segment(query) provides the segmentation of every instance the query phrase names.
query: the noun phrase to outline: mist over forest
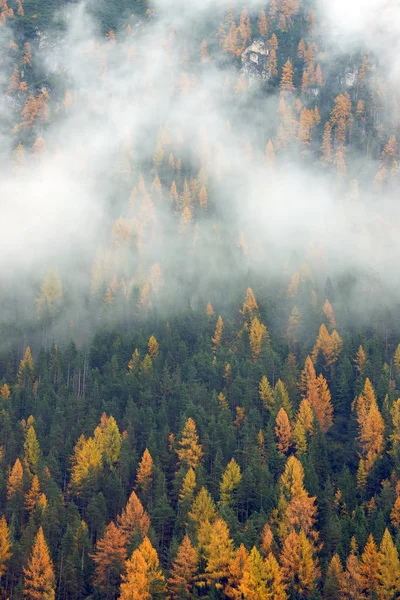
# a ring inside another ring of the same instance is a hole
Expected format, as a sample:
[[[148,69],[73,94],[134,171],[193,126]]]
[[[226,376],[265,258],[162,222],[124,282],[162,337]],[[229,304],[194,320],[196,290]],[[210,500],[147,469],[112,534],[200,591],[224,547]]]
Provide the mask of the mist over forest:
[[[134,0],[73,2],[62,0],[0,0],[0,599],[127,600],[222,598],[261,600],[396,599],[400,594],[400,297],[399,261],[400,7],[396,0],[192,0]]]

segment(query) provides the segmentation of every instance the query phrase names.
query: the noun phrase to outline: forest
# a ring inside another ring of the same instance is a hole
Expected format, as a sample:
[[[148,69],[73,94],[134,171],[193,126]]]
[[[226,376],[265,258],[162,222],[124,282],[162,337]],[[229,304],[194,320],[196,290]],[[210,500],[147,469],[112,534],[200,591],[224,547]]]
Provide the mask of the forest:
[[[398,267],[400,90],[399,48],[400,12],[395,3],[374,0],[368,9],[334,11],[325,0],[260,0],[75,2],[60,0],[0,0],[0,196],[2,231],[0,243],[0,598],[6,600],[306,600],[393,600],[400,597],[400,304]]]

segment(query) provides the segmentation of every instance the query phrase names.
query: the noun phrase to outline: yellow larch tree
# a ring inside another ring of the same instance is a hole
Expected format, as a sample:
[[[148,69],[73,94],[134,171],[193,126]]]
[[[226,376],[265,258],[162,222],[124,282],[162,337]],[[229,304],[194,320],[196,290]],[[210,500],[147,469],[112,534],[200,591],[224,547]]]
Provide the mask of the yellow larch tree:
[[[27,382],[33,385],[34,377],[34,369],[33,360],[30,347],[28,346],[25,351],[23,359],[20,361],[17,378],[18,386],[22,389],[25,387]]]
[[[217,589],[223,589],[227,584],[229,576],[229,569],[234,553],[234,548],[232,539],[230,538],[228,526],[222,518],[218,518],[213,524],[209,540],[205,548],[205,555],[207,561],[204,578],[207,585],[213,586]]]
[[[252,354],[253,362],[257,361],[261,353],[263,345],[268,344],[269,342],[269,334],[265,325],[261,323],[257,317],[254,317],[251,321],[249,338]]]
[[[365,352],[362,345],[360,345],[355,357],[353,361],[355,365],[358,377],[363,377],[367,360]]]
[[[276,418],[275,434],[277,439],[277,447],[279,454],[283,455],[287,453],[292,443],[293,439],[292,429],[290,423],[288,416],[284,408],[280,408],[280,409]]]
[[[144,496],[148,494],[151,486],[153,469],[153,460],[150,453],[146,447],[143,454],[137,470],[136,483],[137,487],[141,490]]]
[[[301,374],[299,386],[302,392],[303,399],[306,399],[313,411],[322,431],[326,433],[333,423],[333,407],[331,401],[331,395],[325,378],[320,374],[317,378],[314,366],[310,357],[308,356],[305,363],[305,366]]]
[[[93,438],[91,436],[87,441],[83,435],[81,435],[76,444],[74,450],[74,454],[72,458],[71,483],[72,488],[79,494],[89,477],[96,477],[102,466],[102,457],[100,449]]]
[[[258,305],[253,292],[251,288],[247,288],[246,297],[242,308],[239,312],[242,314],[246,321],[250,322],[255,315],[258,310]]]
[[[93,581],[95,587],[106,597],[111,598],[115,598],[120,582],[120,577],[124,570],[127,552],[126,551],[126,540],[122,531],[112,521],[108,525],[102,538],[98,539],[94,552],[91,556],[95,565],[95,569]]]
[[[294,528],[298,532],[301,528],[315,542],[318,536],[313,529],[316,519],[316,508],[315,503],[316,497],[310,497],[304,487],[304,470],[300,462],[296,457],[292,455],[288,459],[283,473],[280,479],[280,494],[278,504],[278,531],[281,539],[287,536],[290,530]]]
[[[316,586],[316,582],[319,575],[318,563],[313,554],[313,547],[302,529],[298,535],[293,529],[284,540],[281,556],[281,561],[283,577],[286,584],[296,597],[307,597],[312,593]]]
[[[222,506],[231,506],[233,502],[233,497],[239,486],[242,478],[240,467],[237,463],[233,457],[228,464],[222,476],[222,480],[220,484],[220,497]]]
[[[320,327],[319,331],[311,356],[313,363],[317,361],[319,353],[322,352],[327,366],[333,365],[337,360],[339,356],[342,345],[342,340],[335,329],[330,335],[324,323]]]
[[[215,313],[214,309],[211,303],[209,301],[207,304],[206,311],[206,315],[209,317],[213,316]]]
[[[195,469],[201,460],[203,455],[202,447],[199,441],[195,422],[192,418],[188,418],[182,431],[181,438],[178,443],[179,447],[176,451],[177,452],[180,463],[192,468]]]
[[[238,600],[243,597],[242,592],[240,588],[244,575],[248,571],[249,565],[249,553],[242,543],[235,552],[233,557],[229,565],[229,571],[228,580],[224,590],[224,596],[233,600]]]
[[[363,594],[363,579],[361,573],[359,560],[352,548],[346,562],[346,568],[340,580],[340,598],[344,600],[361,599],[359,600],[366,598]]]
[[[10,500],[14,495],[22,492],[23,488],[23,468],[21,462],[19,458],[17,458],[12,468],[8,477],[7,484],[7,499]]]
[[[159,345],[154,335],[153,335],[149,338],[148,345],[148,353],[151,359],[153,360],[157,357],[159,349]]]
[[[190,467],[187,472],[183,481],[181,489],[179,493],[179,502],[185,502],[189,504],[193,501],[193,497],[196,486],[196,477],[194,469]]]
[[[273,542],[273,534],[270,525],[266,522],[260,534],[260,547],[262,554],[266,557],[271,549]]]
[[[208,544],[215,520],[217,519],[217,513],[215,505],[207,489],[203,486],[200,490],[195,499],[188,515],[196,530],[199,547],[200,549],[204,549]]]
[[[219,347],[220,347],[221,343],[224,324],[221,316],[220,314],[217,320],[216,327],[214,334],[212,338],[212,343],[213,351],[216,352]]]
[[[130,543],[131,539],[139,537],[141,540],[146,536],[150,527],[150,519],[141,502],[134,491],[132,491],[127,503],[121,514],[117,517],[117,526],[122,533],[125,539],[127,544]]]
[[[397,549],[387,528],[385,531],[379,548],[378,561],[378,577],[379,589],[378,594],[379,600],[390,600],[396,597],[400,592],[400,562]]]
[[[126,560],[126,573],[122,577],[122,582],[120,588],[120,600],[149,600],[158,594],[159,598],[165,591],[165,579],[160,567],[158,555],[147,536],[137,549],[135,549],[130,559]]]
[[[280,82],[280,87],[281,93],[289,93],[294,92],[295,88],[293,81],[293,67],[291,62],[289,58],[283,66],[282,70],[282,74]]]
[[[244,571],[240,588],[244,598],[251,600],[268,600],[270,597],[267,582],[267,573],[265,565],[261,555],[256,547],[254,545],[250,552],[247,567]]]
[[[32,473],[35,473],[38,467],[39,462],[41,454],[40,446],[33,425],[30,425],[26,430],[25,434],[24,449],[24,460],[26,465]]]
[[[188,535],[185,536],[178,549],[176,557],[172,564],[170,571],[170,576],[168,580],[168,589],[170,600],[179,600],[184,595],[189,599],[193,588],[197,572],[199,559],[197,549],[192,544]]]
[[[40,485],[37,475],[34,475],[32,481],[31,486],[25,497],[25,507],[28,512],[31,513],[33,512],[35,508],[41,494]]]
[[[37,534],[35,540],[31,555],[28,561],[27,568],[23,567],[24,577],[24,584],[23,593],[26,600],[54,600],[55,596],[55,574],[49,551],[44,535],[42,527],[40,526]]]
[[[287,600],[288,596],[286,592],[286,584],[285,584],[282,570],[272,552],[270,552],[264,561],[266,573],[266,581],[268,593],[267,598],[270,600]]]
[[[363,587],[369,598],[373,598],[377,597],[378,583],[378,549],[373,538],[372,534],[370,534],[361,557],[360,566],[360,571],[363,582]]]
[[[7,561],[11,558],[12,554],[10,550],[12,546],[10,537],[10,533],[5,516],[3,514],[0,519],[0,580],[7,571]]]
[[[359,485],[362,487],[365,483],[366,478],[371,470],[376,460],[382,455],[384,448],[384,422],[377,406],[375,395],[370,381],[367,377],[363,392],[358,397],[355,404],[358,426],[358,440],[360,448],[360,462],[358,478]]]

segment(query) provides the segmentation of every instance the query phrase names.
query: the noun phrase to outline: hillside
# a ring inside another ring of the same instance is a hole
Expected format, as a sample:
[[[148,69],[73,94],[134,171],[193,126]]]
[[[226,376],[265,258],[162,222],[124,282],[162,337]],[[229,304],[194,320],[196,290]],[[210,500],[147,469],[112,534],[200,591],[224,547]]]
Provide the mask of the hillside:
[[[68,3],[50,0],[0,0],[0,194],[2,222],[0,262],[0,597],[18,600],[142,599],[394,599],[400,597],[400,342],[398,260],[399,114],[398,9],[395,3],[374,1],[368,9],[312,0],[186,2],[175,0]]]

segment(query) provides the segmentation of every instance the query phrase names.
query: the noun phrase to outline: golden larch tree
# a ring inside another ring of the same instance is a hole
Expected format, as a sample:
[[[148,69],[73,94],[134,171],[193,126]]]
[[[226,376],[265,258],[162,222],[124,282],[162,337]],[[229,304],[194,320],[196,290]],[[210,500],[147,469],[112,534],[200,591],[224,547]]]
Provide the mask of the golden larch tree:
[[[35,508],[41,494],[40,485],[37,475],[34,475],[32,481],[31,486],[25,497],[25,507],[28,512],[31,513],[33,512]]]
[[[188,535],[185,536],[178,549],[176,557],[172,564],[170,571],[170,576],[168,580],[168,590],[171,600],[178,600],[182,598],[182,594],[189,598],[195,582],[199,559],[197,549],[192,544]]]
[[[54,600],[55,596],[55,578],[54,569],[47,544],[44,535],[42,527],[40,526],[37,534],[35,540],[31,555],[28,561],[27,568],[23,567],[24,577],[24,582],[23,593],[26,600]]]
[[[120,579],[125,567],[125,562],[127,557],[126,548],[126,539],[123,532],[112,521],[107,527],[103,537],[98,540],[95,547],[95,551],[91,556],[95,565],[95,572],[93,582],[94,586],[106,597],[112,599],[116,598],[119,586],[121,582]]]
[[[202,458],[203,454],[202,446],[199,442],[195,421],[190,417],[186,422],[181,435],[181,438],[178,443],[179,447],[176,451],[177,452],[180,463],[192,468],[195,469]]]
[[[185,502],[190,503],[193,501],[193,497],[196,486],[196,477],[194,469],[190,467],[184,478],[181,489],[179,493],[179,502]]]
[[[320,573],[319,572],[317,560],[313,557],[313,547],[302,529],[298,535],[294,530],[284,540],[281,556],[282,571],[284,580],[287,585],[294,593],[296,597],[308,597],[316,587],[316,581]]]
[[[275,434],[277,439],[277,447],[279,454],[283,455],[287,453],[292,443],[293,438],[291,425],[287,414],[284,408],[280,408],[280,409],[276,418]]]
[[[252,355],[253,362],[257,361],[261,353],[263,344],[269,344],[269,334],[267,329],[265,325],[261,323],[257,317],[254,317],[251,321],[249,338]]]
[[[248,321],[250,321],[258,310],[258,305],[253,292],[251,288],[247,288],[246,297],[242,308],[240,312],[244,317]]]
[[[33,474],[37,470],[41,454],[40,446],[38,441],[34,427],[32,425],[27,428],[25,435],[24,448],[24,459],[26,464]]]
[[[23,488],[23,468],[20,460],[17,458],[12,468],[8,477],[7,484],[7,499],[9,500],[16,494],[22,492]]]
[[[214,585],[217,589],[223,589],[228,582],[229,574],[229,566],[234,555],[234,549],[233,542],[229,535],[229,530],[225,521],[220,518],[215,521],[213,525],[208,543],[206,546],[205,551],[207,562],[204,579],[208,586]]]
[[[266,581],[268,593],[267,598],[270,600],[287,600],[288,596],[286,592],[286,585],[284,579],[282,570],[272,552],[270,552],[264,561],[266,573]]]
[[[355,357],[353,361],[355,365],[358,377],[363,377],[367,359],[366,356],[365,352],[362,345],[360,345]]]
[[[143,538],[147,535],[150,525],[150,519],[141,502],[133,490],[124,509],[117,519],[118,528],[123,532],[127,545],[133,537],[138,537]]]
[[[270,597],[267,585],[267,573],[265,565],[261,555],[256,547],[254,545],[250,552],[247,567],[244,571],[240,588],[244,598],[251,600],[268,600]]]
[[[210,540],[210,538],[214,523],[217,517],[217,513],[215,505],[207,489],[203,486],[197,495],[194,501],[190,512],[188,516],[192,524],[194,525],[197,532],[198,545],[199,549],[205,549]]]
[[[359,560],[354,552],[351,550],[346,562],[346,568],[341,578],[340,585],[340,599],[344,600],[361,599],[366,598],[363,595],[363,579],[361,573]]]
[[[266,522],[260,534],[260,547],[262,554],[266,557],[271,549],[273,542],[273,534],[270,525]]]
[[[212,343],[213,351],[216,352],[219,347],[220,347],[221,343],[224,324],[221,316],[220,314],[217,320],[216,327],[214,334],[212,338]]]
[[[240,467],[237,463],[233,457],[228,464],[222,476],[222,480],[220,484],[220,494],[221,504],[224,506],[230,506],[233,501],[233,496],[235,492],[238,488],[240,484],[242,477]]]
[[[10,550],[12,546],[10,537],[10,533],[5,516],[3,514],[0,519],[0,580],[7,570],[7,561],[11,558],[12,554]]]
[[[151,486],[153,469],[153,460],[150,453],[146,447],[143,454],[137,470],[136,483],[137,487],[142,491],[145,496],[148,494]]]
[[[153,360],[157,357],[159,349],[159,345],[154,335],[153,335],[149,338],[148,345],[148,353],[151,359]]]
[[[363,582],[363,588],[367,593],[368,597],[373,598],[377,596],[378,584],[378,550],[372,535],[370,533],[361,558],[360,567],[360,571]]]
[[[290,93],[294,91],[295,87],[293,81],[293,67],[291,61],[288,59],[284,65],[283,64],[282,74],[280,82],[280,87],[281,93]]]
[[[379,548],[378,563],[378,575],[379,589],[378,596],[380,600],[389,600],[396,597],[400,591],[400,562],[397,549],[387,528],[385,531]]]
[[[229,565],[229,571],[228,580],[224,590],[224,595],[228,598],[235,600],[239,599],[243,597],[240,588],[244,575],[248,571],[249,565],[249,553],[242,543],[235,552],[233,557]]]
[[[382,455],[384,448],[384,422],[377,405],[375,395],[371,383],[367,377],[363,391],[357,399],[355,405],[357,415],[358,429],[358,440],[360,448],[360,472],[358,477],[359,485],[363,487],[366,477],[371,470],[376,460]]]

